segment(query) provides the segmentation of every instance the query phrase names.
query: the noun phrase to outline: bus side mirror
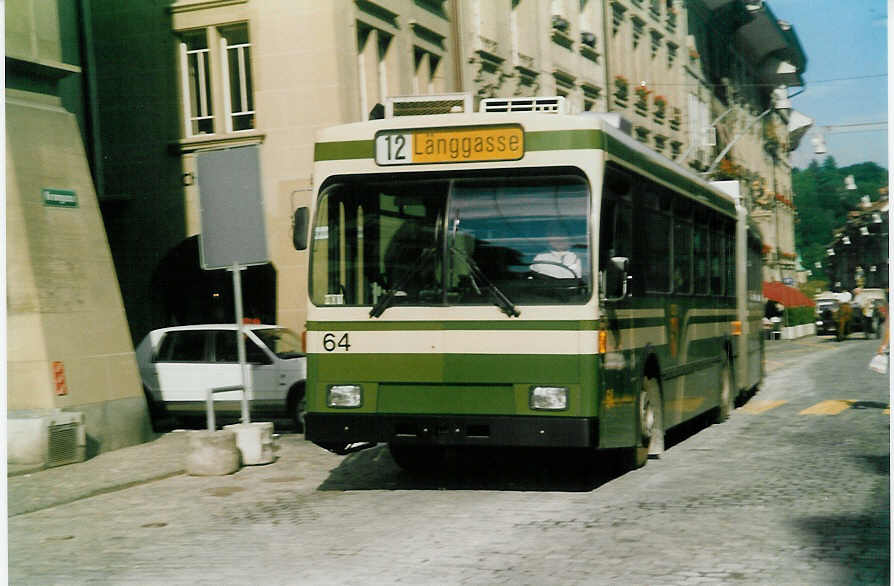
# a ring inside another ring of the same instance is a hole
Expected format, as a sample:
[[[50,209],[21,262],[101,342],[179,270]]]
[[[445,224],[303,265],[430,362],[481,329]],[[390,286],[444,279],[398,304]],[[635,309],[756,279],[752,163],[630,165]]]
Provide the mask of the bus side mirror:
[[[305,207],[301,207],[295,210],[293,218],[293,243],[295,250],[303,250],[307,249],[308,241],[309,208]]]
[[[629,267],[629,259],[626,257],[612,257],[609,261],[603,274],[603,292],[605,301],[619,301],[627,296],[627,287]]]

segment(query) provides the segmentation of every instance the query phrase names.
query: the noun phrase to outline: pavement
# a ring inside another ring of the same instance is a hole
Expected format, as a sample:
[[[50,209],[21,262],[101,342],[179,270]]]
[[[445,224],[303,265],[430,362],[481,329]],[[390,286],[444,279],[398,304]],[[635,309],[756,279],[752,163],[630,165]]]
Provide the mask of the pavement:
[[[157,435],[154,440],[141,444],[103,453],[83,462],[31,472],[12,466],[8,468],[7,489],[8,518],[69,503],[97,495],[121,490],[134,486],[185,474],[185,463],[188,447],[189,430],[177,430]],[[837,345],[829,339],[809,336],[801,339],[766,342],[766,370],[768,374],[789,362],[821,349],[829,349]],[[289,441],[276,441],[279,461],[285,455],[302,460],[309,458],[326,460],[320,464],[336,464],[340,458],[304,441],[301,434],[289,434],[281,437]],[[275,467],[275,463],[266,466]]]
[[[9,517],[40,510],[103,494],[185,473],[185,462],[189,431],[174,431],[160,435],[152,441],[103,453],[83,462],[20,474],[16,467],[10,466],[8,473],[14,475],[7,477],[7,500]]]

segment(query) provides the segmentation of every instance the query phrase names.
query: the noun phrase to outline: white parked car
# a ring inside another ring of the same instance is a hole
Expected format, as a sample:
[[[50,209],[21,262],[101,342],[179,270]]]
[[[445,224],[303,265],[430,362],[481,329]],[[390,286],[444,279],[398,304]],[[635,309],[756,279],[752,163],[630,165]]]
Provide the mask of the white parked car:
[[[241,385],[242,379],[238,358],[236,324],[209,324],[169,327],[151,331],[136,348],[136,355],[153,422],[165,415],[200,415],[206,411],[207,389]],[[294,420],[299,431],[303,431],[305,404],[306,361],[299,337],[293,330],[273,325],[246,325],[246,356],[253,389],[249,404],[252,420],[261,415],[273,417],[286,415]],[[241,414],[241,390],[214,393],[215,414]]]

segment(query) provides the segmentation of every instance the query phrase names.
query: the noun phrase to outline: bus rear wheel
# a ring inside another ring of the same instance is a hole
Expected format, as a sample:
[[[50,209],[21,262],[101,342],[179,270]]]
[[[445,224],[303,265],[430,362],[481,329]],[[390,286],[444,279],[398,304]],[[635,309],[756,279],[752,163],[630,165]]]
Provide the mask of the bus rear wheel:
[[[723,363],[721,375],[721,386],[719,400],[715,422],[720,423],[726,421],[735,408],[735,395],[733,392],[733,387],[730,364],[728,360]]]

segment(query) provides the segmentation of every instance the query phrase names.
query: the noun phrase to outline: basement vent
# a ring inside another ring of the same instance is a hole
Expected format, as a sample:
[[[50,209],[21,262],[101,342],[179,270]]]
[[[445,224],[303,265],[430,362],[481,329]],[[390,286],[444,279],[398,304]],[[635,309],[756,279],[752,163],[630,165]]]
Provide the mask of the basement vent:
[[[555,96],[551,97],[524,97],[502,98],[489,98],[482,100],[480,110],[482,112],[533,112],[566,114],[567,110],[565,98],[561,96]]]
[[[385,118],[404,116],[418,116],[454,113],[471,113],[473,109],[472,96],[466,93],[393,97],[385,99]]]
[[[76,462],[82,459],[79,455],[79,423],[63,423],[65,424],[50,425],[48,428],[48,449],[46,466],[50,467],[68,464]]]

